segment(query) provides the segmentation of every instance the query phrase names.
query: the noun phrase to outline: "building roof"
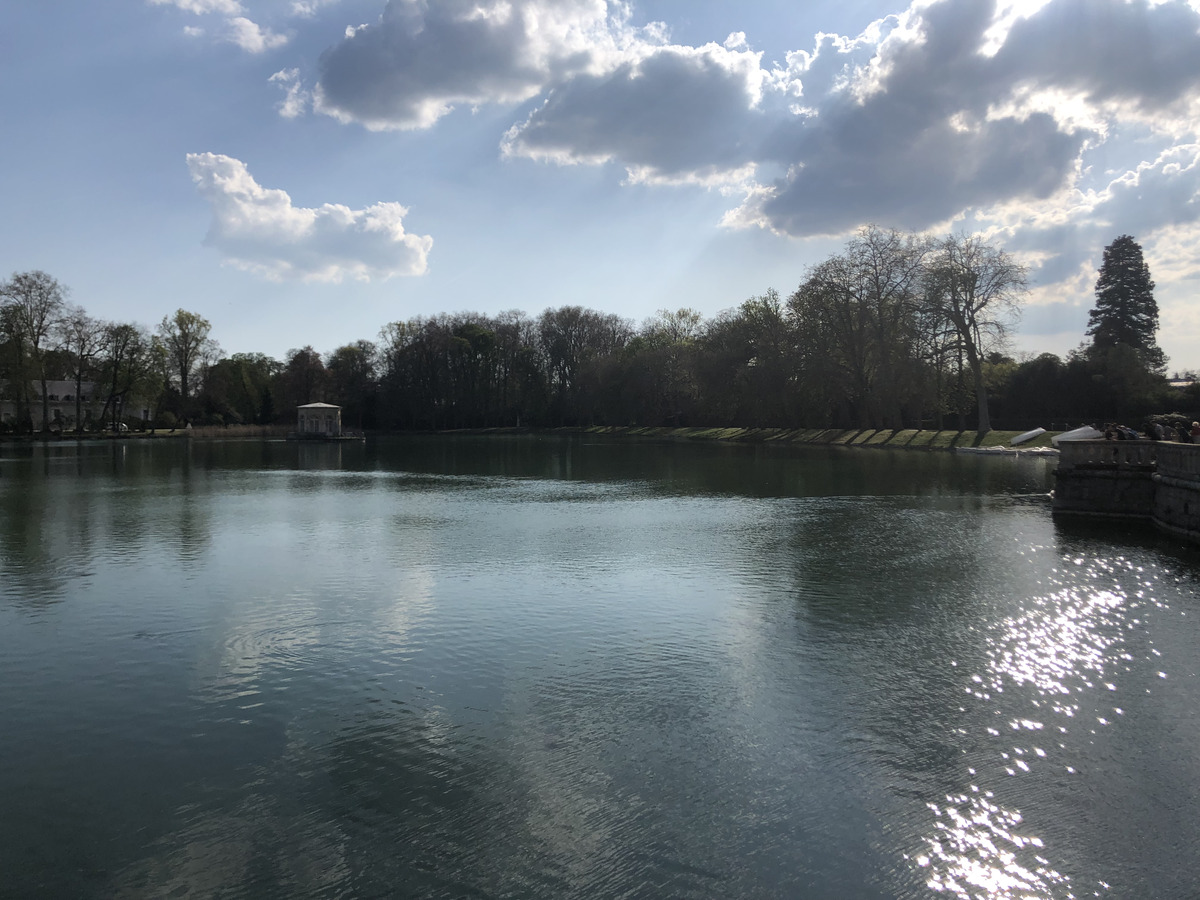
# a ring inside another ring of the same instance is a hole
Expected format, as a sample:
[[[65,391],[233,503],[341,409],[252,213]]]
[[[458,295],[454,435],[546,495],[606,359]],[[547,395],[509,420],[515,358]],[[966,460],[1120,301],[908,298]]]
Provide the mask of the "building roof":
[[[320,402],[316,402],[297,406],[298,409],[340,409],[341,407],[337,405]]]

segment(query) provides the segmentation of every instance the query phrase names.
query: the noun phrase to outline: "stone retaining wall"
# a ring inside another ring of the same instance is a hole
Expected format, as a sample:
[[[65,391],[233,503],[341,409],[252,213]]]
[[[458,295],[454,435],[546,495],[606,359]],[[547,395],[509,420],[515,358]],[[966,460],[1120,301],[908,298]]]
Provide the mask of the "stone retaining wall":
[[[1200,543],[1200,445],[1144,441],[1073,441],[1061,443],[1053,509],[1057,513],[1151,520],[1158,528]]]
[[[1153,517],[1156,524],[1165,530],[1185,537],[1194,542],[1200,543],[1200,445],[1162,444],[1159,448],[1157,470],[1155,476],[1156,489],[1154,513]]]

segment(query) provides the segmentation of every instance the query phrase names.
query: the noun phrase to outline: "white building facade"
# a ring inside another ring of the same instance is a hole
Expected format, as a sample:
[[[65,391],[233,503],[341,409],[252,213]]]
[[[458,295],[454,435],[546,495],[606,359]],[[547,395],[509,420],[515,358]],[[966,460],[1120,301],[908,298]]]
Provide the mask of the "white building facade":
[[[318,402],[297,406],[297,430],[300,436],[315,436],[336,437],[342,435],[341,412],[341,407],[336,405]]]
[[[86,428],[98,423],[98,418],[102,404],[96,400],[95,384],[85,381],[80,385],[78,403],[76,395],[76,385],[74,381],[50,380],[45,384],[48,402],[43,406],[40,380],[30,383],[28,413],[36,430],[74,430],[77,426],[77,410]],[[19,412],[19,385],[5,384],[0,395],[0,419],[9,429],[22,427],[17,420]],[[42,422],[43,410],[48,406],[46,422]]]

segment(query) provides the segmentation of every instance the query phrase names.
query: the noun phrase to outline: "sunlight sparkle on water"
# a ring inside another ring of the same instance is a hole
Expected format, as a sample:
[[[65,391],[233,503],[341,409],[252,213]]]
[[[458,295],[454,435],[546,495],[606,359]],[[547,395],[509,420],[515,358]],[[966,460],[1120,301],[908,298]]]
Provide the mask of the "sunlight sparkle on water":
[[[971,675],[965,691],[987,708],[1024,699],[1039,712],[1037,716],[1022,715],[1008,706],[1009,734],[1044,732],[1046,712],[1068,722],[1084,711],[1083,700],[1098,690],[1117,691],[1119,678],[1113,669],[1128,671],[1132,656],[1124,650],[1124,635],[1138,623],[1129,611],[1139,606],[1118,590],[1100,586],[1114,583],[1113,574],[1130,574],[1127,560],[1090,560],[1075,556],[1068,571],[1056,573],[1057,591],[1030,599],[1019,613],[1001,619],[987,640],[987,671]],[[1073,758],[1051,759],[1066,753],[1063,743],[1056,747],[997,747],[996,765],[990,771],[969,767],[973,782],[968,793],[947,796],[944,805],[930,804],[936,833],[926,840],[928,851],[916,858],[917,865],[929,870],[928,887],[969,900],[1015,900],[1019,898],[1074,897],[1068,877],[1056,871],[1042,851],[1052,854],[1039,838],[1020,829],[1022,814],[997,802],[994,792],[979,788],[991,778],[1039,778],[1051,770],[1077,775]],[[1110,726],[1111,720],[1100,713],[1117,707],[1096,708],[1094,715],[1099,725]],[[995,746],[1001,730],[984,725],[988,743]],[[1059,724],[1055,730],[1065,736],[1069,728]],[[1145,600],[1148,591],[1137,591],[1136,596]]]

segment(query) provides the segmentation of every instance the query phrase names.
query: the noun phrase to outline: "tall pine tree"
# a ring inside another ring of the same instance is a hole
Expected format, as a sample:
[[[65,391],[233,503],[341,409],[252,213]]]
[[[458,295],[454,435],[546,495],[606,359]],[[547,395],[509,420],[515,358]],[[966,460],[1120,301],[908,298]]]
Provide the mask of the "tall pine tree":
[[[1153,294],[1154,284],[1140,246],[1131,235],[1121,235],[1106,247],[1095,288],[1097,303],[1090,312],[1087,334],[1092,337],[1094,349],[1105,349],[1124,345],[1134,349],[1149,371],[1161,374],[1166,368],[1165,356],[1156,341],[1159,319],[1158,308]]]

